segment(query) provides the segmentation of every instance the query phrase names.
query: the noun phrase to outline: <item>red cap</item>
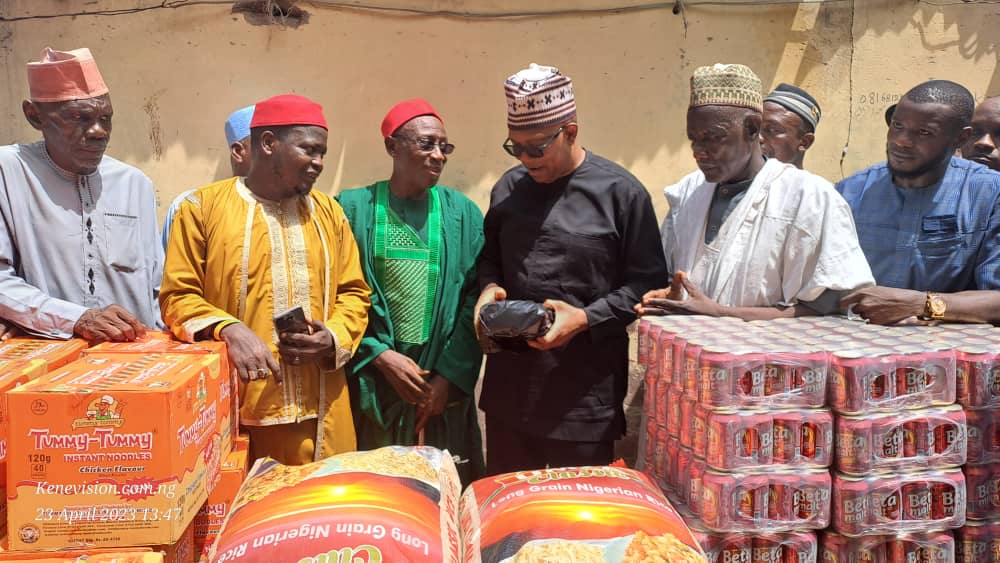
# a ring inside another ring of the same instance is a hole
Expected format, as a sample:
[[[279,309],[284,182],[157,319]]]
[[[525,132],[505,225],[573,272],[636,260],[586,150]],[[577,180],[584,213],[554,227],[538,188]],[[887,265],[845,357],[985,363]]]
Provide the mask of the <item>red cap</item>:
[[[105,83],[89,49],[84,48],[63,52],[46,47],[42,52],[40,61],[27,63],[27,69],[31,100],[37,102],[58,102],[94,98],[108,93],[109,89]]]
[[[425,100],[421,98],[415,98],[398,103],[388,111],[382,122],[381,126],[381,130],[383,137],[389,137],[404,124],[417,117],[425,115],[430,115],[436,117],[443,125],[443,120],[433,107]]]
[[[259,127],[296,125],[317,126],[327,129],[327,123],[324,117],[321,105],[303,96],[291,94],[285,94],[272,97],[257,103],[254,112],[250,125],[251,129]]]

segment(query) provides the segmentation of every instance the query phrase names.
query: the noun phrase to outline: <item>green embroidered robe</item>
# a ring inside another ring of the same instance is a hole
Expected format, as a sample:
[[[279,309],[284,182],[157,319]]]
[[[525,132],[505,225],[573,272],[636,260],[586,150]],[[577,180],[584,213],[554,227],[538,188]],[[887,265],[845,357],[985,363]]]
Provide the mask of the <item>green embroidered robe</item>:
[[[369,186],[344,191],[337,197],[353,230],[359,249],[365,277],[372,289],[368,329],[348,368],[350,389],[359,449],[370,449],[394,444],[415,445],[416,407],[402,401],[371,361],[388,348],[407,355],[421,367],[446,378],[452,386],[447,407],[443,414],[429,421],[424,430],[425,444],[449,450],[455,458],[464,484],[482,476],[484,471],[482,443],[473,391],[480,373],[482,355],[475,336],[472,316],[479,292],[475,265],[483,245],[482,214],[478,207],[460,192],[441,186],[434,187],[441,208],[439,266],[428,340],[422,346],[400,342],[389,313],[387,291],[377,275],[376,254],[376,197],[378,183]]]

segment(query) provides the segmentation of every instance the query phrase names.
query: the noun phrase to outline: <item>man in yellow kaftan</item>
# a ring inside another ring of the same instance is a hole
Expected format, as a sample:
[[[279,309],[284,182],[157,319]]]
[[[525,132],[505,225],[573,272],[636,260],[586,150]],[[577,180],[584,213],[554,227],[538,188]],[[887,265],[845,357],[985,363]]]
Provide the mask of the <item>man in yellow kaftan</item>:
[[[369,297],[353,235],[340,206],[330,196],[312,190],[326,151],[326,124],[319,105],[301,96],[283,95],[258,103],[251,126],[253,165],[248,177],[224,180],[197,190],[181,204],[172,227],[160,301],[164,319],[177,337],[187,341],[212,338],[227,342],[231,363],[240,376],[240,423],[250,431],[252,457],[270,456],[285,464],[303,464],[357,447],[344,368],[358,346],[366,328]],[[300,305],[311,323],[309,333],[276,333],[273,317]]]

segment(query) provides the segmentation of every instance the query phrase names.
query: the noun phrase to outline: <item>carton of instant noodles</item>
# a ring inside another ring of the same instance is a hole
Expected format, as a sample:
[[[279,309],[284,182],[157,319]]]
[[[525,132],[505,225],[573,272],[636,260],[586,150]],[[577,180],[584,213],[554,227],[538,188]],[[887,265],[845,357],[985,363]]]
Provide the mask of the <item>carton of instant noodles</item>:
[[[598,466],[539,470],[510,473],[482,479],[471,484],[462,496],[461,515],[464,560],[468,563],[542,563],[552,561],[571,561],[577,563],[643,563],[651,561],[668,561],[672,563],[690,563],[707,561],[691,531],[660,491],[644,474],[627,468]]]
[[[238,380],[236,374],[231,369],[226,342],[207,340],[192,342],[185,342],[175,339],[170,332],[160,331],[147,331],[142,338],[129,342],[103,342],[83,351],[82,356],[114,354],[218,354],[220,362],[220,373],[229,375],[230,385],[222,388],[230,402],[231,415],[221,421],[220,428],[223,445],[223,457],[234,447],[234,442],[238,433],[239,415],[238,392],[228,393],[230,389],[234,391],[238,390]]]
[[[224,459],[222,464],[220,482],[209,495],[208,500],[199,511],[194,520],[194,539],[195,551],[199,556],[207,551],[215,541],[229,511],[247,475],[248,463],[248,449],[235,450]]]
[[[15,337],[0,343],[0,360],[33,360],[37,359],[44,360],[47,366],[47,371],[52,371],[78,359],[83,351],[88,347],[87,342],[81,339],[57,340],[51,340],[23,337]]]
[[[85,549],[177,543],[218,480],[221,462],[219,420],[228,415],[229,401],[221,397],[229,379],[220,375],[218,355],[148,355],[123,354],[85,357],[6,393],[10,416],[9,455],[13,462],[8,464],[8,524],[12,550]]]
[[[7,407],[6,392],[29,382],[44,374],[46,370],[46,364],[44,360],[0,360],[0,537],[6,536],[7,528],[7,496],[6,486],[7,444],[10,415]]]
[[[128,551],[120,550],[95,550],[60,552],[27,552],[21,553],[11,552],[0,555],[0,561],[9,562],[60,563],[165,563],[164,554],[159,552],[154,552],[147,549],[136,548]]]
[[[266,563],[413,562],[458,563],[460,559],[458,512],[460,483],[451,455],[435,448],[390,446],[370,451],[344,453],[316,462],[300,466],[285,466],[269,458],[259,459],[251,469],[208,556],[213,563],[242,562]]]

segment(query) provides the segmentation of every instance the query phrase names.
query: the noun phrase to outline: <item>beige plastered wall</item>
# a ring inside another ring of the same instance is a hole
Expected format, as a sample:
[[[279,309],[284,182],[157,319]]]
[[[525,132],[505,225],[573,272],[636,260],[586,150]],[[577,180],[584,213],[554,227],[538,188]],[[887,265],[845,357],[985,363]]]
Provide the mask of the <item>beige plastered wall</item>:
[[[915,83],[935,77],[963,82],[978,97],[1000,94],[1000,4],[971,1],[864,0],[757,6],[687,4],[681,15],[666,7],[606,14],[599,9],[639,4],[625,0],[367,0],[368,6],[497,14],[518,11],[597,10],[592,12],[522,17],[461,17],[336,7],[324,3],[299,1],[309,18],[297,26],[259,25],[225,4],[184,6],[111,16],[85,15],[0,22],[0,143],[25,142],[39,138],[22,117],[21,102],[27,95],[24,65],[48,45],[58,49],[91,48],[111,89],[115,111],[113,139],[108,153],[138,167],[153,179],[160,199],[160,216],[177,193],[228,176],[229,166],[222,124],[230,111],[277,93],[296,92],[322,102],[330,125],[329,152],[317,188],[331,193],[386,177],[391,169],[378,132],[383,113],[396,101],[417,96],[428,98],[443,115],[450,138],[458,147],[448,163],[442,182],[462,190],[485,208],[494,179],[515,162],[499,148],[505,137],[503,78],[532,62],[556,65],[575,80],[583,145],[631,170],[649,188],[660,217],[666,209],[660,189],[693,169],[684,123],[690,73],[698,66],[718,62],[746,63],[757,72],[767,90],[783,80],[806,88],[822,103],[823,115],[816,144],[806,157],[807,168],[834,181],[884,158],[884,109]],[[160,0],[0,0],[0,15],[7,18],[156,6]]]

